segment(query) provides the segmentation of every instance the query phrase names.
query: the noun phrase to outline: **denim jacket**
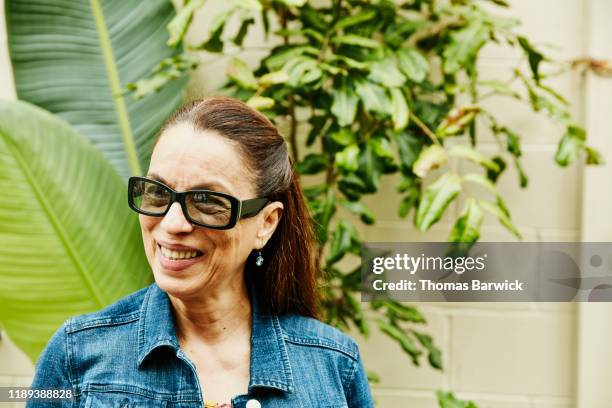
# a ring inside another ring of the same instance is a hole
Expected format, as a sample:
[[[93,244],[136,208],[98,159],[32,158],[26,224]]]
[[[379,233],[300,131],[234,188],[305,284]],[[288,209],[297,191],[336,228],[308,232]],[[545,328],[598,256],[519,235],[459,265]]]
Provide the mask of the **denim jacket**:
[[[31,400],[25,405],[29,408],[56,407],[107,407],[194,408],[203,406],[202,393],[194,364],[179,347],[174,326],[174,320],[168,295],[154,283],[97,312],[70,318],[53,335],[37,362],[32,389],[73,389],[73,399],[57,401]],[[295,407],[340,408],[347,407],[361,408],[374,407],[369,386],[356,343],[342,332],[314,319],[295,315],[274,316],[263,313],[252,290],[249,289],[252,305],[252,323],[250,377],[247,394],[235,396],[232,400],[232,408],[276,408]]]

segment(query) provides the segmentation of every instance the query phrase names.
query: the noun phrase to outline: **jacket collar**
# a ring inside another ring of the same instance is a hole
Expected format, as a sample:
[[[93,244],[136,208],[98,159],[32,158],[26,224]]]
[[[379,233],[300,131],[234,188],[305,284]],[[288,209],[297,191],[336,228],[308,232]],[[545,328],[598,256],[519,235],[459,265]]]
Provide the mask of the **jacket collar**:
[[[253,285],[248,285],[252,308],[252,322],[250,372],[249,393],[255,388],[272,388],[288,392],[293,392],[293,377],[286,347],[278,317],[265,312],[259,303]],[[172,305],[167,294],[154,283],[148,288],[141,307],[138,328],[138,366],[140,367],[147,356],[153,357],[155,349],[164,346],[168,346],[178,352],[179,346],[174,326],[174,319],[172,311]]]

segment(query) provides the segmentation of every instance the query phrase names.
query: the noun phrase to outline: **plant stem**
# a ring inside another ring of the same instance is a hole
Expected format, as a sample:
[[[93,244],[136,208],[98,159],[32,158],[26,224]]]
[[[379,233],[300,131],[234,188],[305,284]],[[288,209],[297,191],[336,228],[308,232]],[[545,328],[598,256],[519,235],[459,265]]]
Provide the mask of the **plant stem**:
[[[431,139],[434,144],[441,145],[441,144],[438,138],[432,130],[427,127],[413,111],[410,111],[410,117],[419,128]]]
[[[299,160],[299,155],[297,143],[297,121],[295,111],[295,104],[294,95],[290,93],[289,98],[289,103],[290,125],[290,132],[289,137],[291,146],[291,150],[294,161],[296,164]]]
[[[421,41],[428,38],[433,37],[445,31],[449,28],[456,25],[460,25],[464,20],[460,17],[454,16],[452,17],[444,18],[437,22],[425,27],[425,28],[418,30],[409,37],[404,44],[405,47],[409,47],[414,48]]]
[[[295,112],[295,101],[294,96],[291,92],[289,95],[289,108],[290,126],[290,130],[289,139],[291,147],[291,154],[295,163],[299,162],[299,153],[297,143],[297,120]],[[286,33],[287,25],[287,10],[284,6],[279,16],[282,29]],[[282,36],[284,45],[289,45],[289,36],[286,34]]]

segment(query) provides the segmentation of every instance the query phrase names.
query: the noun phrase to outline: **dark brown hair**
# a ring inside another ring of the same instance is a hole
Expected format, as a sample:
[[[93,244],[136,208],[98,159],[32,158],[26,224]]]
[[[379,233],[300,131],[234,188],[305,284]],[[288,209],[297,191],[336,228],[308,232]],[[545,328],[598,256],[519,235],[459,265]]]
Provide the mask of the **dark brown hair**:
[[[297,176],[284,139],[273,124],[263,115],[239,100],[223,96],[214,96],[192,101],[179,108],[164,124],[162,131],[175,124],[189,123],[199,130],[211,130],[236,143],[255,179],[255,189],[258,197],[267,197],[283,203],[284,210],[276,230],[262,251],[265,261],[262,267],[255,266],[253,253],[249,257],[245,269],[247,283],[254,285],[260,303],[274,314],[292,313],[316,318],[317,300],[317,277],[312,246],[313,235],[308,212]]]

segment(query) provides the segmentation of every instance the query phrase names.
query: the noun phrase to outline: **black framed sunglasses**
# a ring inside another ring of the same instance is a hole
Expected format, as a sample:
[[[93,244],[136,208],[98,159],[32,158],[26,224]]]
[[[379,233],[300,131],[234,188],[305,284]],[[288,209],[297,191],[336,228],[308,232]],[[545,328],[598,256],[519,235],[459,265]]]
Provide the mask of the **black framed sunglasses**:
[[[133,176],[128,179],[128,202],[131,209],[138,213],[151,216],[162,217],[168,212],[172,204],[177,200],[180,204],[185,218],[193,224],[203,227],[220,230],[233,228],[240,219],[256,216],[270,201],[267,197],[255,198],[242,201],[231,195],[215,191],[201,189],[178,192],[158,181],[142,177]]]

